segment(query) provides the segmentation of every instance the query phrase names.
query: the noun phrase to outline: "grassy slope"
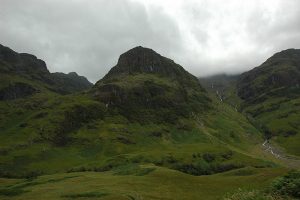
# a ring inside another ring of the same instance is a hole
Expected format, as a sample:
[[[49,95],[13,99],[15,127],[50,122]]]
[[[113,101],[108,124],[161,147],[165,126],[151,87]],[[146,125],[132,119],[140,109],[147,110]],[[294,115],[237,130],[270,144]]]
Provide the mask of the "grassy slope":
[[[11,196],[0,195],[0,199],[6,199],[8,196],[11,199],[69,199],[145,199],[204,199],[211,200],[221,198],[226,193],[235,191],[239,188],[252,189],[260,189],[268,184],[274,178],[286,172],[286,170],[277,168],[269,169],[256,169],[250,168],[243,170],[235,170],[228,173],[197,177],[164,168],[145,165],[140,168],[154,168],[154,171],[147,174],[139,175],[133,174],[121,175],[117,175],[112,172],[87,172],[63,174],[58,174],[47,176],[42,176],[37,179],[31,181],[21,180],[1,180],[0,192],[9,191]]]
[[[250,106],[244,110],[246,112],[254,114],[257,121],[262,125],[266,126],[271,133],[275,135],[273,139],[276,143],[280,144],[280,146],[284,147],[288,153],[295,155],[300,156],[300,110],[300,98],[293,99],[281,98],[271,98],[255,106]]]
[[[238,84],[238,92],[240,97],[244,99],[242,106],[244,108],[244,112],[253,116],[261,127],[263,127],[268,136],[273,136],[272,140],[273,140],[287,151],[287,153],[299,156],[300,154],[300,138],[299,134],[300,128],[300,96],[299,79],[300,75],[299,60],[299,49],[289,49],[275,54],[261,65],[241,75]]]
[[[125,164],[127,159],[142,162],[158,163],[170,154],[180,162],[185,163],[194,162],[191,154],[208,152],[215,153],[217,157],[223,152],[231,151],[235,152],[233,156],[229,162],[247,165],[259,165],[263,162],[254,158],[249,153],[254,146],[262,142],[260,133],[240,114],[227,105],[216,102],[214,111],[208,113],[200,117],[195,116],[190,119],[180,119],[177,124],[152,124],[142,125],[138,123],[130,122],[122,116],[114,115],[110,117],[90,120],[77,129],[72,129],[67,135],[71,142],[61,146],[52,144],[52,139],[56,137],[57,129],[64,120],[66,112],[78,105],[87,107],[99,104],[87,98],[83,95],[79,96],[52,97],[45,100],[45,94],[38,94],[30,99],[28,106],[18,107],[24,101],[1,102],[2,111],[8,116],[1,124],[4,128],[0,135],[1,141],[1,170],[17,173],[36,171],[47,173],[63,172],[72,168],[81,166],[90,167],[102,167],[115,162],[122,156]],[[11,109],[17,109],[11,114],[7,114]],[[39,132],[42,128],[43,134]],[[44,115],[48,117],[39,117]]]
[[[271,134],[276,136],[271,140],[285,149],[286,153],[298,156],[300,155],[300,119],[300,98],[295,98],[297,91],[292,90],[285,96],[281,94],[276,95],[279,91],[268,92],[261,96],[262,100],[257,103],[246,104],[237,95],[236,83],[234,81],[230,81],[230,76],[228,81],[217,80],[218,76],[213,78],[202,79],[201,81],[206,84],[206,88],[210,93],[212,98],[220,98],[216,93],[216,90],[222,90],[223,101],[233,107],[238,109],[242,106],[242,112],[246,115],[252,118],[252,122],[257,128],[268,129]],[[256,87],[259,87],[263,78],[259,78],[255,83]],[[211,88],[211,83],[215,84],[214,88]],[[284,70],[284,68],[280,68],[280,70]],[[268,72],[271,74],[276,72]],[[293,98],[288,97],[293,95]]]
[[[39,171],[52,174],[31,181],[19,179],[0,179],[0,199],[40,199],[42,194],[42,199],[72,199],[88,197],[94,199],[156,199],[193,199],[197,198],[216,199],[240,187],[252,189],[263,187],[276,176],[283,174],[286,170],[282,168],[253,168],[258,167],[274,166],[268,162],[264,161],[260,151],[253,153],[253,148],[262,143],[261,134],[253,126],[249,124],[246,118],[226,104],[214,100],[214,110],[202,116],[193,116],[190,120],[181,119],[177,125],[163,124],[150,124],[144,125],[130,122],[121,116],[114,115],[103,119],[92,120],[68,134],[73,138],[73,142],[64,146],[56,146],[46,141],[34,140],[40,136],[34,134],[35,127],[63,114],[62,110],[67,110],[75,104],[85,105],[94,103],[83,95],[79,98],[72,96],[58,97],[48,94],[39,94],[31,98],[31,105],[28,109],[32,110],[32,105],[38,104],[38,108],[28,112],[26,105],[23,111],[6,122],[5,131],[1,133],[1,147],[2,153],[0,157],[2,168],[9,169],[16,173]],[[216,157],[212,163],[230,163],[253,167],[207,176],[194,176],[171,169],[177,169],[173,162],[180,165],[197,163],[206,152]],[[100,169],[109,165],[113,166],[106,172],[80,172],[60,174],[69,170],[78,171]],[[35,116],[40,113],[48,112],[48,118],[35,119]],[[9,106],[17,107],[22,101],[10,102]],[[233,152],[229,159],[221,157],[228,152]],[[2,108],[9,110],[7,103],[2,102]],[[29,124],[25,128],[17,126],[25,122]],[[6,196],[12,193],[18,193],[14,196]],[[6,126],[11,123],[12,127]]]
[[[213,109],[200,115],[193,115],[188,118],[179,118],[176,124],[164,123],[156,123],[140,124],[134,121],[130,121],[113,111],[108,112],[102,104],[91,99],[84,93],[64,96],[60,96],[46,90],[29,98],[11,101],[0,101],[1,114],[0,153],[0,168],[3,176],[29,176],[33,173],[52,174],[48,176],[42,176],[30,183],[26,182],[21,186],[1,187],[2,194],[1,198],[7,198],[10,193],[19,192],[13,190],[31,190],[13,197],[17,199],[39,198],[42,193],[44,199],[54,199],[66,195],[68,199],[83,196],[112,199],[129,198],[128,194],[137,199],[142,195],[144,200],[158,198],[165,199],[192,199],[204,196],[207,199],[215,199],[239,187],[243,187],[253,183],[253,188],[263,185],[274,177],[282,174],[285,170],[281,168],[265,168],[275,165],[265,160],[260,150],[252,151],[256,146],[262,143],[261,133],[250,124],[244,116],[226,104],[213,100]],[[258,173],[243,177],[220,174],[198,177],[187,174],[208,173],[214,173],[247,166]],[[1,184],[8,185],[15,184],[13,179],[1,179]],[[87,172],[67,174],[60,174],[68,171],[108,171],[106,172]],[[139,165],[148,166],[144,171]],[[67,143],[56,142],[66,139]],[[81,176],[70,178],[60,177]],[[156,186],[164,182],[161,187]],[[15,182],[25,181],[19,179]],[[165,81],[160,79],[155,81]]]

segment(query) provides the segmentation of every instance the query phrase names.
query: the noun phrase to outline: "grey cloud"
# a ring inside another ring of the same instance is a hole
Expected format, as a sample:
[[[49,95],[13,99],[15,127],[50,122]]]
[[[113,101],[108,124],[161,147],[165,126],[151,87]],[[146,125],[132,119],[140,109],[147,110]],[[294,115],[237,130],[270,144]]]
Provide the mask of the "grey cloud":
[[[46,61],[50,70],[66,72],[75,71],[87,77],[94,82],[98,80],[112,67],[116,64],[119,55],[131,48],[140,45],[152,48],[163,55],[169,57],[185,67],[189,71],[197,76],[204,76],[219,73],[239,73],[257,66],[277,51],[288,48],[300,48],[300,0],[267,0],[263,1],[257,0],[249,1],[231,0],[227,1],[219,0],[177,0],[115,0],[111,1],[103,0],[70,0],[66,1],[56,0],[1,0],[0,19],[0,43],[8,46],[17,51],[31,53]]]
[[[8,0],[1,2],[2,5],[0,22],[1,32],[0,42],[18,51],[32,53],[45,60],[48,64],[48,68],[52,71],[61,71],[65,72],[74,71],[86,76],[93,81],[99,80],[110,68],[116,64],[119,55],[129,49],[135,46],[142,45],[152,47],[163,53],[167,53],[173,49],[180,48],[180,35],[176,24],[165,14],[159,9],[155,8],[151,8],[147,11],[144,5],[136,2],[119,0],[109,1],[97,1],[93,0],[89,1],[69,1],[47,0],[43,1],[35,0],[18,1],[16,0]]]

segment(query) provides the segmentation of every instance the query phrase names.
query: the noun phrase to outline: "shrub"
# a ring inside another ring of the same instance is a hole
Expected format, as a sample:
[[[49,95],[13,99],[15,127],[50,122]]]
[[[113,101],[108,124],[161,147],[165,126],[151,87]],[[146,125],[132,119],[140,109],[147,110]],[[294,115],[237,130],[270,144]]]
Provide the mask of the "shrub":
[[[231,159],[233,155],[233,151],[229,150],[229,151],[222,153],[221,155],[223,159],[227,160]]]
[[[281,197],[277,195],[273,195],[264,193],[256,190],[248,191],[240,189],[237,189],[239,190],[231,194],[227,194],[223,199],[224,200],[288,200],[285,198]]]
[[[203,159],[207,162],[211,162],[215,160],[216,158],[216,156],[214,154],[210,153],[204,153],[202,156]]]
[[[276,179],[272,184],[272,186],[271,186],[273,191],[278,193],[282,195],[286,195],[297,198],[300,198],[300,171],[293,171],[291,172],[290,172],[286,175],[282,177]]]

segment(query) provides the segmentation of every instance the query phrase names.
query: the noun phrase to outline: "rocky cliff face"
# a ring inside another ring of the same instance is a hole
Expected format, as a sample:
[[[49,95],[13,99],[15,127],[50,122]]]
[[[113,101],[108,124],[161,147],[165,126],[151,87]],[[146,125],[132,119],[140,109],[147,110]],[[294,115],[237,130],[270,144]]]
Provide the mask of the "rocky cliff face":
[[[39,59],[35,56],[30,54],[24,53],[19,53],[15,52],[9,48],[4,46],[3,47],[0,43],[0,73],[11,74],[17,75],[20,76],[27,78],[46,82],[53,85],[53,81],[51,80],[50,73],[47,68],[46,63],[42,60]]]
[[[28,84],[20,82],[21,83],[17,83],[11,84],[4,88],[0,90],[0,100],[12,100],[22,98],[33,95],[34,94],[40,91]]]
[[[184,68],[177,64],[172,60],[168,58],[162,56],[151,49],[138,46],[122,54],[119,58],[117,65],[110,70],[108,74],[103,79],[107,79],[122,75],[134,74],[139,73],[146,73],[157,74],[165,76],[174,78],[183,77],[187,76],[193,79],[196,78],[192,76],[188,72],[184,70]]]

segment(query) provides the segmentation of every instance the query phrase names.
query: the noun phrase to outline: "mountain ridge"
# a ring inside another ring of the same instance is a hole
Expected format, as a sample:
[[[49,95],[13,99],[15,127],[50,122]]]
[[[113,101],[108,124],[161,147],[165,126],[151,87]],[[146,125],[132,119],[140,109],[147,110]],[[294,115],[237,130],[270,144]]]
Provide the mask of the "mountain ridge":
[[[18,96],[22,97],[34,94],[29,91],[44,91],[49,90],[56,93],[67,94],[78,91],[82,91],[92,87],[92,85],[85,77],[79,76],[76,74],[50,73],[45,62],[33,55],[26,53],[18,53],[0,44],[0,76],[2,77],[1,82],[2,82],[1,86],[6,86],[0,93],[2,93],[2,99],[13,99]],[[24,94],[20,94],[27,89],[29,92],[24,92]],[[3,94],[8,92],[8,94]],[[17,95],[10,95],[15,94]]]

